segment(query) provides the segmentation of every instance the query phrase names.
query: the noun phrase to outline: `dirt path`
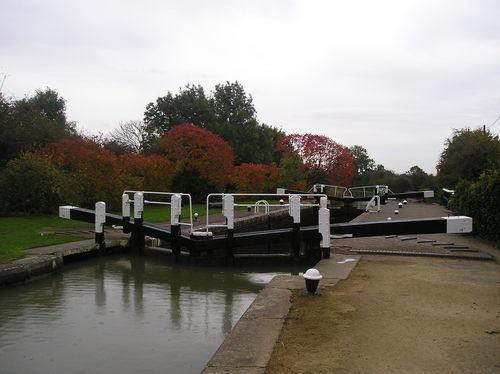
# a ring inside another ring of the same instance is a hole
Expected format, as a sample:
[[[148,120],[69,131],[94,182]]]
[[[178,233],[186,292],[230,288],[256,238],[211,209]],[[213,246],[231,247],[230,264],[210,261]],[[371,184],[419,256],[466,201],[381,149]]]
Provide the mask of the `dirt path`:
[[[319,296],[311,298],[298,291],[293,296],[291,310],[268,367],[268,373],[294,372],[299,373],[487,373],[500,372],[500,268],[499,263],[443,259],[370,256],[364,256],[347,280],[339,282],[335,287],[322,288]]]

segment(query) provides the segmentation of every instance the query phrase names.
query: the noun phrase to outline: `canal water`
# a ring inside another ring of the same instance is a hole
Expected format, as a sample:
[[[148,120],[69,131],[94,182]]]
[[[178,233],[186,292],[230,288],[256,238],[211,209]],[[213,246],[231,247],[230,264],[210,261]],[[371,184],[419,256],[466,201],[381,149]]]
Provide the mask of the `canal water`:
[[[121,373],[199,373],[261,289],[278,273],[290,274],[305,269],[268,267],[264,268],[200,267],[173,264],[161,258],[115,255],[66,265],[63,272],[22,285],[0,289],[0,373]]]

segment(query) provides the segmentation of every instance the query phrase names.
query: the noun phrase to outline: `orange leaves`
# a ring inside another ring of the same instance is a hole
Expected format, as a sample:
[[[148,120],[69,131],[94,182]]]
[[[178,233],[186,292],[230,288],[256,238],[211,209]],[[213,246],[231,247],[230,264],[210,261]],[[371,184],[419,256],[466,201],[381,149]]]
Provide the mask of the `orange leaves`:
[[[275,164],[270,165],[246,163],[247,164],[242,164],[233,168],[231,174],[231,179],[235,186],[237,192],[273,192],[278,185],[280,176],[279,173],[279,169]]]
[[[137,154],[124,154],[120,159],[124,172],[132,177],[138,185],[135,185],[134,188],[142,190],[163,191],[169,190],[173,175],[173,169],[171,164],[164,156],[148,156]]]
[[[293,154],[297,155],[301,158],[308,184],[323,181],[332,184],[346,186],[350,186],[355,176],[355,167],[353,159],[347,148],[337,143],[331,139],[325,136],[310,134],[290,134],[278,140],[277,148],[286,154]]]
[[[205,129],[200,128],[192,124],[182,124],[174,127],[166,133],[164,135],[161,141],[161,146],[164,151],[166,157],[171,163],[176,171],[182,172],[188,171],[198,176],[201,181],[212,185],[219,190],[223,190],[228,179],[228,173],[233,165],[234,159],[233,151],[228,143],[218,136]]]

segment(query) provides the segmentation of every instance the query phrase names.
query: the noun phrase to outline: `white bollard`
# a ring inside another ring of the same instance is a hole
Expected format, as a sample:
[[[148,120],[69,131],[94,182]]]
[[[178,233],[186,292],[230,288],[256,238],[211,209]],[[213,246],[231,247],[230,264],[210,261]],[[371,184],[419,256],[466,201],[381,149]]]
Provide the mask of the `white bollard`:
[[[136,192],[134,195],[134,218],[137,219],[141,219],[143,215],[144,205],[144,197],[142,192]]]
[[[320,246],[322,253],[322,258],[329,258],[331,240],[330,223],[330,211],[327,207],[327,197],[320,197],[320,208],[318,214],[318,230],[322,237],[322,239],[320,242]]]
[[[293,219],[293,223],[297,224],[300,223],[300,217],[301,213],[300,204],[301,197],[298,195],[291,195],[289,198],[289,213],[290,215]]]
[[[171,225],[177,226],[180,222],[181,213],[182,209],[182,196],[179,194],[173,194],[171,198]]]
[[[227,226],[228,230],[230,230],[234,229],[234,196],[229,194],[230,195],[224,195],[222,199],[222,212],[224,217],[226,217],[227,221]]]

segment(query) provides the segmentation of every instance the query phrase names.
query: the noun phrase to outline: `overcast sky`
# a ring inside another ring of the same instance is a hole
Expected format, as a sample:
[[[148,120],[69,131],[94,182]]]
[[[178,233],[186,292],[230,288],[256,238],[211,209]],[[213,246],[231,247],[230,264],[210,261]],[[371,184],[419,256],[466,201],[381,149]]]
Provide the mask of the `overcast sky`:
[[[289,133],[308,132],[326,135],[345,145],[363,144],[375,161],[401,173],[416,164],[433,173],[444,142],[454,128],[491,124],[500,113],[500,1],[402,1],[245,1],[88,0],[82,1],[28,0],[0,0],[0,72],[8,74],[2,92],[19,98],[48,86],[55,89],[66,99],[68,117],[90,132],[108,132],[122,121],[142,118],[146,104],[189,83],[202,84],[208,92],[216,83],[238,80],[253,97],[260,121],[279,127]],[[490,129],[498,133],[498,123]]]

